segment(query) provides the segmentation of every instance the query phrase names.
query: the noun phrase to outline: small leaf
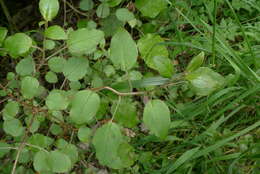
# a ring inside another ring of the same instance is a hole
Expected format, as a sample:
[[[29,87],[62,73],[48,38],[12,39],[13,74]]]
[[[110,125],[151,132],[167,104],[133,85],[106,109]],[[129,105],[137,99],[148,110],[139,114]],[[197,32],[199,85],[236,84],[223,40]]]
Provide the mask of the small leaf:
[[[70,52],[73,54],[81,55],[84,54],[88,54],[93,53],[96,49],[97,45],[103,40],[104,40],[104,34],[102,31],[94,29],[90,29],[82,28],[75,31],[70,32],[69,35],[67,42],[68,47]]]
[[[202,52],[201,53],[193,58],[188,65],[186,69],[187,72],[191,72],[196,70],[197,69],[202,65],[204,60],[205,54],[206,53]]]
[[[1,47],[3,43],[5,38],[6,38],[8,31],[5,27],[0,27],[0,47]]]
[[[71,167],[71,161],[69,157],[63,153],[57,150],[50,152],[49,156],[48,160],[49,158],[49,163],[51,164],[51,168],[52,170],[50,171],[57,173],[63,173],[67,172],[71,169],[72,165]]]
[[[86,143],[88,143],[90,139],[90,137],[92,132],[90,128],[83,126],[79,128],[78,133],[77,135],[80,141]]]
[[[39,86],[39,83],[37,79],[33,77],[29,76],[28,76],[24,78],[23,78],[21,82],[21,92],[24,98],[28,99],[32,99],[33,97],[37,95],[38,90]]]
[[[108,4],[106,3],[101,3],[98,7],[96,11],[97,16],[101,18],[105,18],[109,16],[110,12],[110,9]]]
[[[137,115],[136,103],[132,102],[130,101],[132,100],[123,99],[120,103],[118,107],[117,112],[115,114],[114,118],[117,122],[123,126],[131,128],[135,127],[139,121]],[[112,105],[111,112],[112,113],[114,113],[115,109],[117,105],[117,102],[116,102]]]
[[[44,151],[41,151],[37,152],[34,156],[33,165],[35,170],[39,172],[51,172],[52,168],[51,170],[51,165],[49,161],[49,153],[48,153]]]
[[[9,101],[5,106],[2,112],[4,117],[4,120],[10,119],[14,118],[18,113],[19,111],[19,103],[15,101]]]
[[[45,36],[50,39],[57,40],[66,40],[67,38],[67,36],[63,28],[57,25],[53,25],[55,26],[48,27],[45,32]]]
[[[119,28],[124,26],[124,22],[123,22],[119,20],[118,19],[115,14],[111,14],[111,15],[101,21],[102,31],[104,31],[105,35],[108,36],[112,36],[117,32]]]
[[[73,144],[68,144],[59,150],[61,151],[61,152],[67,155],[70,159],[72,164],[71,166],[72,166],[78,161],[79,157],[78,151],[76,146]]]
[[[118,5],[123,1],[121,0],[106,0],[107,4],[108,3],[110,7],[114,7]],[[101,1],[102,1],[103,0],[101,0]]]
[[[123,137],[121,133],[120,129],[118,125],[112,122],[108,122],[110,123],[105,124],[101,127],[97,129],[95,134],[93,138],[93,144],[96,150],[96,154],[97,158],[102,165],[105,165],[111,168],[117,169],[118,168],[118,164],[122,164],[118,156],[118,151],[119,147],[123,140]]]
[[[4,142],[0,142],[0,157],[1,159],[4,155],[9,153],[11,149],[9,148],[11,145]]]
[[[87,11],[93,9],[94,5],[93,1],[91,0],[81,0],[79,6],[80,9],[84,11]]]
[[[170,120],[170,112],[167,105],[162,101],[160,100],[150,100],[146,105],[144,109],[143,118],[144,123],[147,128],[151,131],[151,133],[156,135],[157,137],[164,138],[167,136],[171,121]]]
[[[56,74],[54,72],[50,71],[48,72],[47,72],[45,76],[45,80],[50,83],[57,83],[58,82],[58,78]]]
[[[67,107],[69,103],[69,102],[63,91],[59,90],[52,90],[48,96],[47,96],[46,100],[46,104],[48,108],[48,109],[53,110],[65,110]]]
[[[158,44],[164,42],[164,40],[158,35],[152,34],[148,34],[146,35],[140,39],[139,40],[137,45],[141,55],[142,59],[144,59],[144,60],[148,67],[155,69],[157,69],[157,67],[154,63],[154,62],[153,58],[156,56],[160,56],[162,60],[162,58],[168,59],[168,51],[166,46],[164,45],[162,45]]]
[[[54,49],[56,44],[55,43],[53,40],[45,40],[43,44],[45,45],[45,49],[47,50],[51,50]]]
[[[154,56],[153,59],[155,67],[156,65],[156,69],[162,76],[166,77],[170,77],[168,78],[172,77],[172,76],[174,72],[173,63],[167,58],[160,56]]]
[[[66,62],[66,59],[59,57],[55,57],[51,58],[48,62],[48,65],[51,71],[58,73],[63,72],[63,69]]]
[[[122,28],[121,27],[113,37],[112,36],[110,51],[111,53],[110,58],[114,65],[124,71],[126,71],[130,69],[136,64],[137,60],[138,52],[136,44],[129,33],[124,29]]]
[[[6,133],[12,135],[13,137],[17,137],[22,135],[24,132],[24,127],[23,127],[21,122],[17,119],[8,119],[10,120],[5,120],[3,124],[3,128],[5,132]]]
[[[50,21],[54,18],[55,18],[58,13],[59,9],[59,1],[57,0],[40,0],[39,5],[40,12],[42,16],[46,21]]]
[[[12,58],[16,58],[23,55],[28,52],[32,45],[32,39],[30,37],[23,33],[17,33],[13,35],[8,37],[7,38],[5,41],[4,46],[6,49],[8,53]]]
[[[77,124],[82,124],[87,123],[92,120],[93,116],[94,117],[98,110],[100,104],[100,100],[99,96],[95,93],[91,91],[87,90],[83,90],[78,92],[77,92],[73,98],[71,104],[70,117],[73,122]]]
[[[46,148],[50,146],[53,142],[53,139],[47,136],[42,135],[42,134],[37,133],[35,134],[34,134],[29,138],[28,143],[30,144],[44,148]],[[30,148],[34,151],[39,151],[39,149],[37,148],[32,147]]]
[[[125,8],[119,8],[118,10],[117,8],[116,14],[117,18],[121,21],[125,22],[130,21],[134,19],[135,19],[135,18],[134,14],[127,9]]]
[[[85,76],[88,71],[89,67],[89,63],[87,59],[82,57],[78,58],[80,57],[75,58],[73,57],[74,58],[69,58],[65,64],[63,69],[63,73],[66,78],[71,81],[77,81]]]
[[[166,0],[136,0],[135,4],[138,10],[140,10],[143,15],[144,16],[152,18],[155,18],[162,10],[166,9],[167,5],[167,4]]]
[[[17,73],[22,76],[32,75],[33,72],[35,67],[35,64],[32,58],[30,57],[23,59],[16,65],[16,69],[15,67]]]
[[[216,90],[220,89],[220,88],[224,87],[225,83],[225,78],[221,75],[219,73],[215,72],[211,69],[206,67],[201,67],[196,70],[186,75],[186,79],[190,82],[192,89],[198,96],[206,96],[210,94]]]

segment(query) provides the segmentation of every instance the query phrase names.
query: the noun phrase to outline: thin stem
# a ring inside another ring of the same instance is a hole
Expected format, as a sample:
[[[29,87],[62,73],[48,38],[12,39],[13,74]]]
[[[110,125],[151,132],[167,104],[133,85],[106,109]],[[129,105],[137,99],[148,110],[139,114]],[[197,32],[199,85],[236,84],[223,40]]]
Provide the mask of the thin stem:
[[[118,109],[121,102],[121,96],[118,96],[118,101],[115,109],[112,116],[111,122],[112,122],[115,116],[115,114],[116,114]]]

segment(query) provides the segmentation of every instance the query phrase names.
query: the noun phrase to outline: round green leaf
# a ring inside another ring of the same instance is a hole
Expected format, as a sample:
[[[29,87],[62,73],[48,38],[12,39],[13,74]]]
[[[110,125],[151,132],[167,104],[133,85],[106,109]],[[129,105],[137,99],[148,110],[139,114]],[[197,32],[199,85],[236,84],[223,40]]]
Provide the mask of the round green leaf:
[[[156,135],[157,137],[164,138],[168,135],[168,129],[169,131],[171,121],[170,120],[170,112],[167,105],[162,101],[160,100],[150,100],[145,106],[143,116],[143,120],[145,125],[151,132],[151,133]]]
[[[66,78],[71,81],[77,81],[85,76],[88,71],[89,67],[89,63],[87,59],[82,57],[78,58],[72,58],[68,59],[68,60],[65,64],[63,69],[63,73]]]
[[[174,73],[174,69],[173,64],[170,60],[170,59],[160,56],[154,56],[153,59],[155,67],[156,65],[156,69],[162,76],[166,77],[170,77],[168,78],[172,77],[173,73]]]
[[[58,73],[62,72],[65,64],[66,63],[66,59],[59,57],[55,57],[51,58],[48,62],[48,65],[51,71]]]
[[[91,91],[87,90],[83,90],[78,92],[77,92],[73,98],[71,104],[70,117],[73,122],[77,124],[82,124],[87,123],[92,120],[93,116],[94,117],[98,110],[100,104],[100,100],[99,96],[95,93]]]
[[[80,9],[84,11],[87,11],[93,9],[94,5],[93,1],[91,0],[81,0],[79,6]]]
[[[67,38],[67,36],[63,28],[57,25],[53,25],[55,26],[48,27],[45,32],[45,36],[50,39],[57,40],[66,40]]]
[[[91,134],[91,132],[92,132],[90,128],[83,126],[79,128],[77,136],[78,136],[79,140],[86,143],[89,142]]]
[[[28,76],[24,78],[23,78],[21,82],[21,92],[24,98],[28,99],[32,99],[33,97],[37,95],[38,90],[39,86],[39,83],[37,79],[33,77],[29,76]]]
[[[17,33],[13,35],[8,37],[7,38],[5,41],[4,46],[8,53],[11,57],[16,58],[23,55],[28,52],[32,45],[32,39],[30,37],[23,33]]]
[[[17,64],[15,70],[16,68],[16,71],[19,75],[24,76],[31,75],[33,73],[35,66],[35,64],[32,58],[30,57],[23,59]]]
[[[7,119],[11,119],[13,118],[18,114],[19,110],[19,103],[15,101],[9,101],[5,106],[2,112],[5,120]]]
[[[34,156],[33,165],[35,170],[39,172],[51,172],[52,168],[51,169],[51,165],[49,161],[49,153],[48,153],[44,151],[41,151],[37,152]]]
[[[144,16],[152,18],[155,18],[162,10],[166,9],[167,5],[167,1],[165,0],[136,0],[135,4],[138,10],[140,10],[143,15]]]
[[[52,90],[48,96],[47,96],[46,100],[46,104],[48,108],[48,109],[53,110],[65,110],[67,107],[69,103],[68,99],[67,98],[63,92],[64,91],[56,90]]]
[[[57,173],[63,173],[67,172],[71,169],[72,165],[71,167],[71,161],[69,157],[63,153],[57,150],[50,152],[49,156],[48,160],[49,158],[49,163],[51,164],[51,168],[52,170],[50,171]]]
[[[47,50],[51,50],[54,49],[56,44],[55,43],[53,40],[45,40],[44,43],[45,47]]]
[[[206,67],[201,67],[196,70],[186,75],[186,79],[190,82],[192,89],[198,96],[206,96],[210,94],[216,90],[221,89],[225,84],[225,78],[221,75],[219,73],[215,72],[211,69]]]
[[[125,8],[119,8],[118,10],[117,8],[116,14],[117,18],[121,21],[125,22],[130,21],[134,19],[135,19],[135,18],[134,14],[127,9]]]
[[[105,18],[109,16],[110,12],[110,9],[108,4],[106,3],[101,3],[98,7],[96,11],[97,16],[101,18]]]
[[[3,128],[6,133],[12,135],[13,137],[17,137],[22,135],[24,131],[24,128],[21,123],[18,119],[8,119],[10,120],[5,120],[3,124]]]
[[[95,148],[96,152],[96,156],[99,161],[102,165],[105,165],[115,169],[121,168],[122,167],[118,167],[121,163],[120,159],[118,156],[118,150],[120,146],[120,145],[123,141],[123,137],[121,133],[120,129],[118,125],[112,122],[108,122],[110,123],[105,124],[101,127],[97,129],[93,138],[93,144]]]
[[[124,29],[122,28],[121,27],[113,37],[112,36],[110,51],[110,58],[114,65],[124,71],[126,71],[130,69],[136,64],[137,60],[138,52],[136,44],[129,33]]]
[[[70,52],[73,54],[79,54],[77,55],[88,54],[93,53],[96,49],[97,45],[104,39],[104,34],[102,31],[94,29],[90,29],[82,28],[75,31],[70,32],[69,35],[67,42],[68,47]]]
[[[45,80],[50,83],[57,83],[58,82],[58,78],[56,74],[54,72],[50,71],[48,72],[47,72],[45,76]]]
[[[67,155],[70,159],[72,164],[74,164],[78,161],[79,157],[78,151],[76,146],[73,144],[68,144],[66,145],[60,149],[60,151]]]
[[[151,34],[147,34],[139,40],[137,45],[141,55],[142,59],[144,59],[144,60],[148,67],[155,69],[157,69],[157,67],[154,63],[153,57],[157,56],[161,56],[161,58],[169,59],[168,58],[168,51],[166,46],[164,45],[160,45],[158,44],[164,42],[164,41],[159,35]]]
[[[40,0],[39,5],[40,12],[42,16],[46,21],[50,21],[58,14],[59,8],[59,1],[57,0]]]

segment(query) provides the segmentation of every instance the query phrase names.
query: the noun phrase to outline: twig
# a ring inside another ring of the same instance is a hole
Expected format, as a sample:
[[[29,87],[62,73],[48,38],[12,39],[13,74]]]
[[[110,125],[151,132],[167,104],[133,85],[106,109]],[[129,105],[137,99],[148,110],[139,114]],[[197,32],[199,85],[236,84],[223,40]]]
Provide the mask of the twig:
[[[120,96],[127,96],[138,95],[142,95],[148,93],[146,92],[129,92],[123,93],[116,90],[108,86],[104,86],[104,87],[95,88],[91,88],[90,90],[95,91],[100,91],[105,89],[111,91],[116,94]]]
[[[65,0],[62,1],[67,4],[72,10],[81,15],[84,16],[88,17],[89,16],[84,13],[78,10],[74,7],[72,7],[74,6],[67,1]]]

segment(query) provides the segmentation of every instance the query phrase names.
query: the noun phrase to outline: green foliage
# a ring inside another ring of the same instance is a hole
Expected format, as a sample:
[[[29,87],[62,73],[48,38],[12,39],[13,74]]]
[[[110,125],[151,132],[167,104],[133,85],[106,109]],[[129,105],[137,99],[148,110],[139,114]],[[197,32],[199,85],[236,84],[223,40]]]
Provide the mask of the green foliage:
[[[30,20],[28,14],[23,22],[27,25],[21,28],[16,19],[21,14],[15,3],[5,1],[13,20],[4,20],[8,15],[0,0],[0,7],[5,14],[0,16],[1,24],[0,31],[0,174],[30,174],[79,173],[143,174],[230,173],[259,173],[259,119],[260,65],[259,58],[260,52],[259,17],[260,1],[220,0],[207,1],[203,0],[192,1],[184,0],[85,0],[75,1],[40,0],[36,8],[35,3],[29,4],[40,13],[43,18]]]

